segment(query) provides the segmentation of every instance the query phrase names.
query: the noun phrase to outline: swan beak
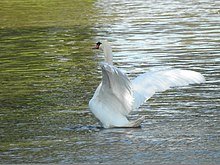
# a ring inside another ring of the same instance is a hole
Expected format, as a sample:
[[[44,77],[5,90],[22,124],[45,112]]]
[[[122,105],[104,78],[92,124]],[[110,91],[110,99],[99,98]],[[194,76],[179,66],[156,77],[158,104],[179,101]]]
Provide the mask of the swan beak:
[[[103,44],[101,42],[97,42],[95,47],[92,48],[95,49],[99,49],[101,44]]]
[[[99,46],[101,45],[96,44],[95,47],[91,48],[94,49],[99,49]]]

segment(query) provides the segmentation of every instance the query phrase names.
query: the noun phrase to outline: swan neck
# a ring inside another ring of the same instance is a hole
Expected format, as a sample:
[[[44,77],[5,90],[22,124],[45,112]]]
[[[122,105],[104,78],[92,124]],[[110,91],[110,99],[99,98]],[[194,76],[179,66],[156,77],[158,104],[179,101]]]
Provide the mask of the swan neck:
[[[104,45],[104,50],[105,62],[106,62],[111,65],[113,65],[113,61],[112,57],[113,59],[112,54],[112,49],[110,45],[106,45],[105,47]]]

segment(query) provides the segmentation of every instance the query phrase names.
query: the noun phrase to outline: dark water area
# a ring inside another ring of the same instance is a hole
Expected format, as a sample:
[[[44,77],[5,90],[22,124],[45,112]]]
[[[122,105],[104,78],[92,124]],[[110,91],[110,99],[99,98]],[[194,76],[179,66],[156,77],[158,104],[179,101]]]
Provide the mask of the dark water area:
[[[128,164],[135,163],[141,164],[146,163],[219,164],[220,160],[220,93],[220,10],[218,1],[199,0],[193,1],[186,0],[182,1],[142,1],[102,0],[62,1],[28,1],[24,0],[12,1],[1,0],[0,5],[0,37],[1,41],[0,50],[0,163],[124,163]],[[144,104],[141,108],[130,115],[131,120],[145,115],[145,120],[139,129],[102,129],[88,108],[88,103],[101,79],[101,73],[98,63],[103,60],[103,53],[92,49],[94,43],[102,39],[109,40],[113,48],[115,65],[126,72],[131,79],[146,71],[175,68],[195,70],[203,74],[206,79],[206,83],[171,89],[165,92],[156,94]]]

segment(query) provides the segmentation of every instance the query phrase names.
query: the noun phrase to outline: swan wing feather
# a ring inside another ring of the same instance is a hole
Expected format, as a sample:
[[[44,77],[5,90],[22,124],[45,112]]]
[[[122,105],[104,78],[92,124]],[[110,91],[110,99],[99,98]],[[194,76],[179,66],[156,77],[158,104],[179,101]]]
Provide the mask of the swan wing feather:
[[[133,104],[133,97],[131,81],[129,80],[127,76],[116,67],[104,62],[100,63],[100,64],[102,71],[102,83],[101,87],[100,92],[103,92],[103,95],[110,95],[109,99],[107,101],[109,105],[113,105],[110,107],[112,110],[116,110],[120,112],[121,114],[126,115],[132,110]]]
[[[170,88],[171,87],[189,85],[187,84],[201,83],[205,82],[205,78],[199,73],[194,71],[189,70],[174,69],[170,70],[165,70],[161,71],[147,72],[145,73],[140,75],[130,82],[132,82],[132,83],[134,102],[133,108],[135,109],[140,107],[143,103],[151,97],[157,92],[161,92],[166,90]]]

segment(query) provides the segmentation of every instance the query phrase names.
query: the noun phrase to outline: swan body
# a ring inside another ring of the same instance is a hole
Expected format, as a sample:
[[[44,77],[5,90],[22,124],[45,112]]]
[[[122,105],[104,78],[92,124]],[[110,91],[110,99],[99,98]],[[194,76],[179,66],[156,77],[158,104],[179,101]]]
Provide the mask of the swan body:
[[[121,127],[139,127],[141,123],[144,119],[144,116],[138,119],[130,122],[127,118],[128,114],[133,110],[138,108],[147,100],[151,97],[157,92],[161,92],[166,90],[171,87],[180,86],[197,83],[201,83],[205,82],[205,78],[199,73],[194,71],[177,69],[149,72],[140,75],[133,80],[129,80],[126,74],[119,70],[117,67],[113,66],[112,57],[112,50],[110,45],[107,41],[97,42],[96,48],[104,51],[105,58],[105,62],[101,62],[100,65],[102,72],[102,81],[96,90],[92,98],[89,102],[89,106],[91,111],[100,122],[104,128]]]

